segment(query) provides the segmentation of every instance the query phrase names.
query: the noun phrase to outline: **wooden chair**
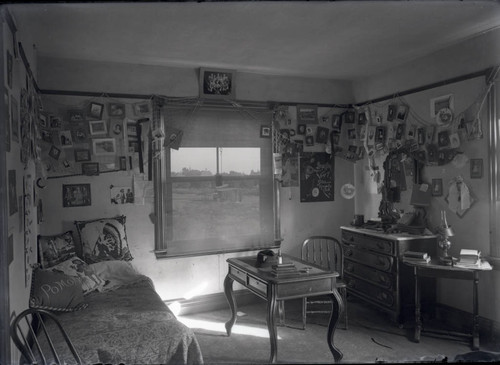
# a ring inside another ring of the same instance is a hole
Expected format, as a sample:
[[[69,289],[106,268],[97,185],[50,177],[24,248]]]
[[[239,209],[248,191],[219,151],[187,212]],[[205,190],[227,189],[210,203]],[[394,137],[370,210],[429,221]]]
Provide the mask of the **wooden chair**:
[[[72,354],[77,364],[83,364],[69,337],[55,315],[45,310],[37,309],[27,309],[18,315],[13,322],[10,330],[12,339],[22,355],[21,363],[38,364],[40,360],[45,364],[55,362],[61,365],[61,360],[55,348],[54,343],[62,337]],[[37,335],[39,332],[44,334],[47,340],[48,347],[50,347],[51,358],[49,356],[49,348],[42,348]],[[47,324],[52,320],[57,326],[50,326],[51,330],[49,332]]]
[[[348,329],[347,308],[347,288],[346,283],[342,280],[343,274],[343,251],[340,242],[335,238],[327,236],[313,236],[308,238],[303,242],[301,250],[301,258],[306,261],[310,262],[323,268],[326,270],[338,272],[340,276],[337,279],[337,286],[344,302],[344,328]],[[306,319],[307,313],[331,313],[331,302],[328,300],[321,300],[321,296],[314,298],[303,298],[302,317],[303,327],[305,330],[306,324]],[[308,304],[327,308],[318,310],[308,310]]]

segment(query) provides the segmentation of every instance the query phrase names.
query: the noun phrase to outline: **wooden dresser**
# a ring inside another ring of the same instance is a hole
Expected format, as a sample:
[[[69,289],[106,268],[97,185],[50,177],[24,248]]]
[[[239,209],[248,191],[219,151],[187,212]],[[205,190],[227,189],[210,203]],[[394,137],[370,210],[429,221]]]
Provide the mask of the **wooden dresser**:
[[[397,233],[387,234],[382,231],[350,227],[341,227],[341,240],[344,252],[344,279],[347,284],[348,293],[365,301],[388,313],[393,321],[402,324],[404,320],[412,317],[414,305],[414,281],[411,269],[402,263],[402,256],[405,251],[421,251],[428,252],[431,256],[435,256],[437,249],[436,235],[415,235],[404,233]],[[422,295],[423,302],[427,304],[434,304],[435,298],[435,283],[431,280],[425,287],[426,291]]]

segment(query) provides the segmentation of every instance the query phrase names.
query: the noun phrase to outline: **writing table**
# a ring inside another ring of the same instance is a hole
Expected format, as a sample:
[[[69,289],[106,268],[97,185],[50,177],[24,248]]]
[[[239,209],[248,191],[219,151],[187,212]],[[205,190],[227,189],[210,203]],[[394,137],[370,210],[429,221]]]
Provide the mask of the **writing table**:
[[[256,267],[257,260],[255,256],[232,258],[228,259],[228,273],[224,281],[224,291],[231,309],[232,316],[225,324],[227,335],[230,336],[232,328],[236,320],[236,303],[233,293],[233,280],[248,288],[251,292],[267,301],[267,324],[270,337],[271,352],[270,357],[270,362],[275,363],[277,359],[277,333],[276,316],[277,302],[285,300],[322,295],[328,296],[332,303],[332,312],[327,333],[327,342],[335,361],[340,361],[343,355],[339,349],[334,346],[334,332],[340,316],[344,309],[344,304],[341,297],[336,288],[336,278],[340,275],[336,272],[326,271],[310,263],[288,255],[283,255],[283,264],[291,263],[295,265],[297,272],[277,276],[273,274],[272,264],[277,264],[276,256],[270,257],[262,267]]]
[[[457,336],[468,337],[472,339],[472,350],[479,350],[478,290],[479,278],[479,272],[484,271],[491,270],[491,266],[487,262],[483,262],[482,266],[467,268],[455,266],[448,266],[440,264],[437,260],[432,260],[428,263],[413,263],[405,262],[405,264],[411,266],[413,269],[415,284],[415,327],[414,338],[416,342],[420,341],[421,332],[425,332]],[[469,280],[473,281],[473,320],[471,333],[464,333],[431,329],[423,329],[420,310],[420,294],[419,277],[444,278],[452,279]]]

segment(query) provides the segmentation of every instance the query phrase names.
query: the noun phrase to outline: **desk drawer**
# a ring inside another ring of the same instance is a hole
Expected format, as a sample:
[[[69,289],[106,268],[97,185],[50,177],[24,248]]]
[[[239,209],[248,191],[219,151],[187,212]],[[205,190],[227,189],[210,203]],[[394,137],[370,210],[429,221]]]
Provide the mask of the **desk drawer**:
[[[267,285],[266,283],[255,278],[249,275],[248,278],[248,287],[262,294],[267,295]]]
[[[364,280],[369,281],[386,289],[393,290],[395,287],[395,276],[390,273],[383,272],[356,262],[348,260],[345,260],[344,268],[344,272],[357,277],[361,278]]]
[[[386,255],[374,253],[367,251],[363,250],[359,250],[349,245],[344,245],[344,255],[345,259],[347,259],[358,262],[385,272],[394,272],[394,257]]]
[[[246,273],[232,266],[230,266],[229,269],[230,274],[239,279],[243,282],[241,283],[246,283]]]

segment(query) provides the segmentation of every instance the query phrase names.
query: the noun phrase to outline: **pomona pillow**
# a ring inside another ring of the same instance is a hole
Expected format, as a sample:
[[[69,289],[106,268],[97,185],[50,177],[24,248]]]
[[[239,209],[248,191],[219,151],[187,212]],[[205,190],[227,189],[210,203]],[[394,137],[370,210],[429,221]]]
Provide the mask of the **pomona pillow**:
[[[78,257],[73,257],[49,269],[54,272],[64,273],[69,276],[80,279],[81,285],[82,290],[84,295],[96,290],[102,291],[101,290],[105,283],[105,281],[90,267],[83,260]]]
[[[38,243],[39,261],[42,269],[46,269],[56,265],[72,257],[76,256],[76,249],[72,231],[68,231],[57,235],[47,236],[38,235]]]
[[[44,309],[54,311],[70,312],[85,308],[89,305],[85,303],[82,290],[81,281],[76,277],[69,276],[63,273],[37,268],[33,271],[31,288],[29,306],[32,308]]]
[[[114,260],[120,260],[129,261],[133,259],[128,246],[125,223],[127,218],[124,215],[113,218],[107,218],[85,221],[75,221],[75,225],[79,233],[82,247],[82,257],[89,264],[103,261]]]

